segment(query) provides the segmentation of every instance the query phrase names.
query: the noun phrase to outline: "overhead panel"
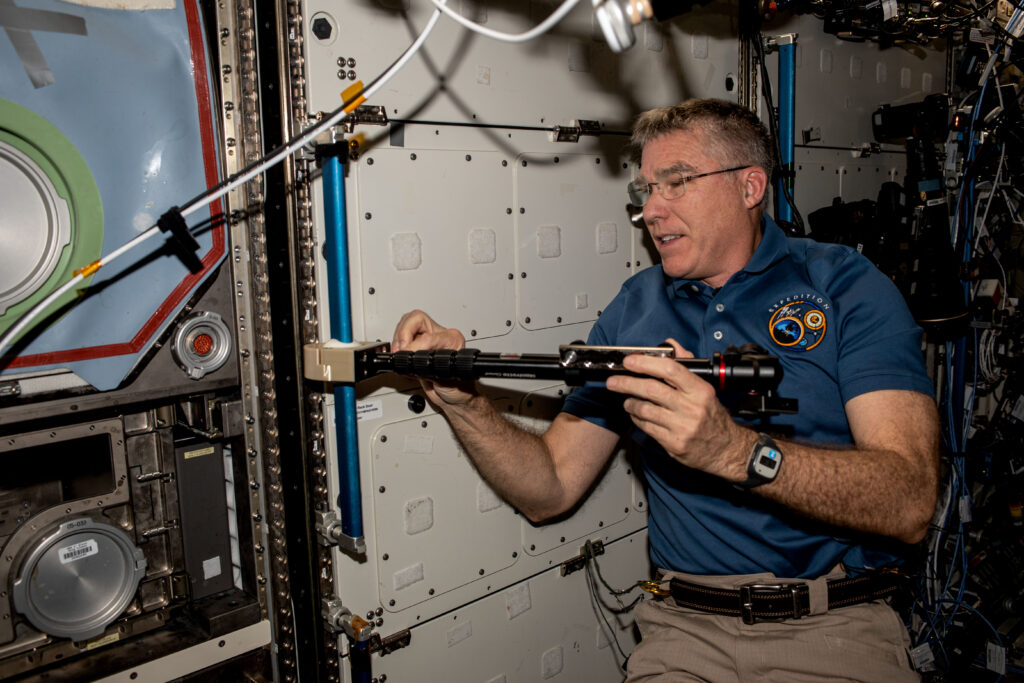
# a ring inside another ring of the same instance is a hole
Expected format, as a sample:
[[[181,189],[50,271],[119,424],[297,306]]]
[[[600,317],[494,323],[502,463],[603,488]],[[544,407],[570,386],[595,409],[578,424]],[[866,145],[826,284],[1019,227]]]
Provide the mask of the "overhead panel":
[[[639,26],[637,46],[627,52],[615,55],[604,40],[589,2],[582,2],[550,33],[524,44],[502,42],[473,34],[444,16],[421,51],[402,69],[370,104],[384,104],[389,116],[447,122],[530,125],[567,125],[572,119],[591,118],[624,129],[637,111],[697,96],[736,97],[738,52],[735,40],[736,3],[723,1],[664,23]],[[317,0],[305,3],[306,53],[310,112],[333,110],[342,103],[338,95],[356,79],[367,83],[387,69],[426,24],[434,7],[428,2],[374,1],[339,3]],[[479,2],[449,2],[451,8],[497,32],[520,33],[533,27],[557,8],[557,3],[506,0]],[[317,18],[321,19],[319,37],[312,29]],[[380,134],[371,130],[366,136],[374,138]]]

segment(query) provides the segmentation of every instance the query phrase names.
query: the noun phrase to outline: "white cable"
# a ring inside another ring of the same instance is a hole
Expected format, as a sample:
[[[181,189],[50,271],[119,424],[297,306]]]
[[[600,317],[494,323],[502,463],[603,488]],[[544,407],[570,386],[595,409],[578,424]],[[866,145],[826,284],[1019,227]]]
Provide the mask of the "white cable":
[[[267,158],[240,177],[232,181],[222,188],[196,202],[185,207],[181,211],[182,216],[186,216],[218,199],[273,166],[300,149],[314,139],[321,133],[344,119],[348,114],[344,106],[336,110],[333,115],[294,140],[272,157]],[[418,51],[436,24],[440,16],[440,11],[435,11],[422,32],[397,61],[370,87],[361,93],[363,99],[369,99],[399,71]],[[432,0],[443,8],[446,0]]]
[[[131,240],[87,267],[88,273],[79,272],[70,280],[33,307],[0,337],[0,357],[12,345],[15,339],[51,305],[86,277],[160,232],[158,225],[153,225]],[[263,160],[244,174],[230,181],[223,187],[190,203],[180,210],[181,217],[185,217],[210,204],[278,163],[303,147],[324,131],[343,120],[348,114],[344,103],[333,115],[293,141],[276,154]],[[435,11],[418,37],[389,69],[382,74],[372,86],[361,93],[363,99],[368,99],[393,77],[420,49],[440,18],[441,11]],[[442,6],[446,0],[432,0]]]
[[[437,9],[456,22],[470,30],[495,40],[512,43],[525,42],[536,38],[549,30],[558,23],[578,4],[579,0],[566,0],[546,19],[532,29],[520,34],[505,33],[489,29],[467,19],[444,4],[446,0],[431,0]]]
[[[49,307],[87,277],[90,273],[77,272],[72,279],[54,291],[34,306],[17,321],[0,339],[0,357],[4,353],[23,330]],[[159,227],[153,226],[98,261],[98,266],[93,267],[92,272],[103,266],[107,265],[123,254],[159,232]]]
[[[995,176],[992,187],[984,213],[981,219],[980,226],[985,227],[987,222],[987,218],[992,202],[1000,183],[1000,178],[1005,158],[1006,145],[1004,143],[997,170],[996,176]],[[981,232],[979,229],[979,236]]]

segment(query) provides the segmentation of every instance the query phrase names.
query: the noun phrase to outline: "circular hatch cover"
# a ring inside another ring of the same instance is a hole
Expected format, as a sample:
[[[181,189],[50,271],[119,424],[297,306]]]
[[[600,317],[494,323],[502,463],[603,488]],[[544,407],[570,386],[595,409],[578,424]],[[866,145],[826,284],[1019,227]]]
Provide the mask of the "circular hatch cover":
[[[40,631],[54,636],[82,640],[98,635],[125,610],[131,601],[145,572],[146,562],[142,552],[122,529],[87,518],[66,521],[54,532],[41,539],[27,556],[13,585],[14,606]]]

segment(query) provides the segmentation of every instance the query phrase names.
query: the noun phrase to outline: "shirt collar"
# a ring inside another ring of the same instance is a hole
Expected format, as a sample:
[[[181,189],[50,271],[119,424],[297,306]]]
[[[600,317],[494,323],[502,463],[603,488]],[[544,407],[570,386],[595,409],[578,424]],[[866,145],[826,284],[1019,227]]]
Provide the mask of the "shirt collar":
[[[790,253],[788,239],[784,232],[770,216],[765,215],[762,220],[763,233],[762,238],[752,257],[745,267],[731,277],[727,285],[738,278],[742,274],[757,274],[767,270]],[[711,297],[716,291],[701,281],[678,278],[674,279],[666,276],[666,284],[670,294],[689,297],[701,295]]]
[[[741,271],[753,274],[763,272],[790,253],[788,238],[785,233],[770,216],[765,215],[762,221],[763,230],[762,239],[749,262]]]

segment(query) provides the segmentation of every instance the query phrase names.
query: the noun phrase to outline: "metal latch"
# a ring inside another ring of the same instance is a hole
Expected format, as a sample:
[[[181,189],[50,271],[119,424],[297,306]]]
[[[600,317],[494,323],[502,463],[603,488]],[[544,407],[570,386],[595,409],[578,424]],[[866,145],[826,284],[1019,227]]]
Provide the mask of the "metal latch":
[[[321,605],[321,615],[324,619],[329,630],[333,632],[343,632],[356,643],[369,641],[374,633],[372,623],[354,614],[336,598],[324,598]]]
[[[370,637],[369,650],[371,654],[378,652],[383,656],[408,646],[411,642],[411,632],[408,628],[384,638],[383,638],[376,632]]]
[[[600,122],[595,120],[573,120],[569,126],[554,126],[552,129],[552,142],[567,142],[578,143],[580,136],[596,136],[600,134]]]
[[[315,528],[320,544],[326,546],[332,546],[337,545],[340,536],[342,532],[341,527],[341,519],[337,512],[333,511],[317,511],[315,514]]]
[[[340,124],[344,128],[347,133],[352,133],[355,125],[366,125],[383,126],[389,123],[385,108],[381,105],[361,105],[351,112]]]
[[[579,570],[583,569],[590,558],[595,557],[604,553],[604,546],[602,541],[598,540],[594,541],[587,541],[585,545],[581,548],[581,554],[560,564],[560,575],[564,577]]]

